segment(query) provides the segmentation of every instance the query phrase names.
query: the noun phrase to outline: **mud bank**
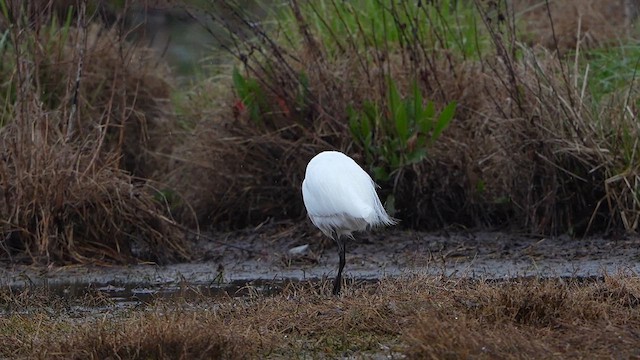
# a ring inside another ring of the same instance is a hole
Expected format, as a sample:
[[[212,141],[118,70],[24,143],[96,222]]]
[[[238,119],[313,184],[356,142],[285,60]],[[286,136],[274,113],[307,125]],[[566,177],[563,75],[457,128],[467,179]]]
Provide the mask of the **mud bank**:
[[[346,278],[351,281],[364,281],[421,274],[490,280],[523,277],[594,277],[621,272],[640,273],[640,237],[633,236],[575,239],[568,237],[547,238],[523,236],[500,232],[487,232],[444,234],[396,231],[365,235],[348,244],[347,253]],[[0,271],[1,285],[10,287],[45,286],[69,297],[81,296],[88,291],[97,291],[122,301],[134,298],[139,300],[183,294],[186,287],[211,294],[243,295],[250,291],[270,292],[275,291],[288,281],[315,281],[334,277],[338,258],[334,245],[314,236],[301,238],[297,236],[265,237],[246,233],[240,234],[229,234],[219,238],[251,251],[246,251],[202,241],[197,244],[200,261],[162,266],[151,264],[117,267],[94,266],[90,265],[42,268],[27,266],[4,266]],[[309,243],[305,251],[293,254],[289,250]]]

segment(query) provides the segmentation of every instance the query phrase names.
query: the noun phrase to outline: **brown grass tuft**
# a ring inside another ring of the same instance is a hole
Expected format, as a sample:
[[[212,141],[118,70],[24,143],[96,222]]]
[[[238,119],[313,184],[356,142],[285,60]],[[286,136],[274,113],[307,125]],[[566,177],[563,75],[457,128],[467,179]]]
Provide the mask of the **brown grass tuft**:
[[[170,100],[171,88],[170,75],[167,65],[159,61],[153,50],[128,43],[123,38],[127,35],[117,28],[106,29],[95,23],[85,28],[72,28],[43,36],[41,41],[47,47],[38,47],[42,53],[33,55],[42,61],[38,69],[39,87],[49,97],[45,100],[52,110],[61,106],[68,111],[77,101],[77,115],[68,126],[73,127],[68,130],[74,138],[80,141],[89,137],[101,137],[101,149],[121,157],[121,167],[136,176],[148,178],[158,171],[163,171],[162,162],[167,163],[161,156],[162,152],[167,153],[177,139],[171,136],[176,127]],[[76,71],[81,61],[82,67],[82,77],[76,90]],[[98,124],[105,129],[102,133],[96,128]]]
[[[88,16],[81,6],[71,26],[61,26],[52,20],[53,14],[38,12],[32,20],[18,18],[7,34],[1,69],[8,80],[3,86],[4,93],[3,126],[0,130],[0,184],[3,190],[0,205],[2,239],[0,252],[11,259],[39,262],[130,262],[136,259],[167,261],[188,258],[189,252],[182,233],[168,217],[166,206],[158,201],[160,194],[141,178],[161,169],[163,160],[156,155],[160,148],[172,145],[166,135],[172,127],[168,122],[171,109],[168,102],[170,91],[167,68],[156,61],[150,50],[130,45],[118,29],[107,30],[96,24],[89,24]]]
[[[41,353],[42,357],[83,358],[103,359],[113,357],[132,359],[177,359],[210,358],[243,359],[255,356],[256,346],[250,337],[238,333],[230,334],[223,321],[213,316],[187,312],[176,312],[172,309],[167,309],[167,313],[137,314],[130,318],[116,321],[101,319],[81,329],[67,342],[61,344],[60,348],[51,347]]]
[[[632,345],[640,335],[634,328],[640,319],[631,308],[620,304],[621,297],[613,296],[609,298],[598,297],[593,295],[619,286],[620,281],[637,293],[639,283],[632,277],[614,277],[606,277],[603,282],[577,282],[573,280],[528,280],[500,283],[478,283],[464,289],[454,288],[450,306],[436,314],[427,310],[419,314],[415,327],[407,332],[411,346],[409,353],[411,358],[463,358],[470,357],[510,359],[545,358],[552,356],[573,357],[605,357],[612,356],[619,357],[638,356],[637,350]]]
[[[154,198],[152,190],[143,184],[134,184],[132,177],[118,167],[116,156],[104,154],[89,141],[81,146],[59,140],[64,137],[54,129],[59,122],[55,114],[48,113],[30,104],[27,118],[18,117],[0,131],[0,147],[4,156],[0,162],[0,182],[4,190],[0,199],[0,213],[3,219],[0,229],[6,235],[2,252],[10,257],[22,254],[29,260],[43,263],[76,261],[85,262],[120,261],[131,261],[137,256],[160,261],[187,257],[188,250],[181,241],[181,232],[163,216],[163,210]],[[131,253],[137,248],[139,253]]]
[[[412,345],[407,357],[411,359],[461,359],[470,358],[493,359],[529,359],[552,354],[544,340],[548,337],[548,331],[523,331],[516,326],[510,325],[486,325],[475,319],[470,319],[464,316],[459,317],[419,315],[417,319],[419,323],[409,336],[409,340]]]
[[[176,359],[215,358],[236,359],[253,358],[260,346],[253,341],[250,333],[242,334],[241,329],[234,328],[232,333],[220,318],[212,314],[170,309],[164,314],[158,309],[152,313],[136,312],[126,317],[102,317],[78,322],[68,318],[55,316],[52,318],[41,312],[31,316],[14,315],[2,320],[4,330],[0,333],[0,342],[7,345],[11,342],[16,345],[4,347],[1,353],[5,356],[26,356],[42,359],[93,359],[116,358],[139,359]],[[38,329],[26,324],[32,321],[40,322],[48,331],[40,334]]]

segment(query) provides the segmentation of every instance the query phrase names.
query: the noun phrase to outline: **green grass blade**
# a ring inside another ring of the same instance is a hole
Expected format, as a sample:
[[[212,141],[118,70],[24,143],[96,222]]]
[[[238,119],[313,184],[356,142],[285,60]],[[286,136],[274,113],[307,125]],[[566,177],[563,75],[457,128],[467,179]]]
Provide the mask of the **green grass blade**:
[[[432,141],[437,140],[443,131],[448,127],[454,116],[457,104],[454,100],[446,106],[440,114],[435,124],[432,136]]]
[[[422,112],[422,116],[417,119],[420,131],[423,134],[429,134],[433,128],[434,117],[435,113],[435,106],[432,101],[428,101],[426,106]]]
[[[402,100],[399,92],[394,82],[389,78],[389,112],[393,119],[397,136],[403,145],[405,144],[409,137],[409,122],[407,114],[407,106]]]
[[[248,92],[248,87],[246,79],[242,76],[236,66],[233,70],[232,73],[232,80],[235,88],[238,93],[238,95],[241,99],[245,97],[247,97],[246,96]]]

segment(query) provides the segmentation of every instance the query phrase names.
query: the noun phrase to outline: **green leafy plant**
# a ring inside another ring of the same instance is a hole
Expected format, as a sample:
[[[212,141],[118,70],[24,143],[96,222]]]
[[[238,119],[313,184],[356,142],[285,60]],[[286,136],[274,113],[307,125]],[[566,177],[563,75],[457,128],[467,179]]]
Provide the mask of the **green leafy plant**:
[[[248,112],[250,118],[254,123],[262,125],[263,123],[262,116],[267,110],[269,108],[266,99],[265,94],[257,79],[244,77],[237,68],[234,68],[232,75],[233,82],[235,90],[240,99],[241,105],[245,107]]]
[[[438,114],[435,105],[432,101],[425,100],[417,84],[413,83],[411,95],[403,98],[394,82],[390,78],[388,92],[385,107],[369,101],[365,102],[360,112],[352,107],[348,109],[350,131],[357,144],[362,147],[369,164],[380,164],[373,166],[374,175],[378,181],[387,181],[399,169],[407,165],[423,161],[427,155],[427,148],[432,145],[449,125],[455,115],[456,103],[451,101]]]

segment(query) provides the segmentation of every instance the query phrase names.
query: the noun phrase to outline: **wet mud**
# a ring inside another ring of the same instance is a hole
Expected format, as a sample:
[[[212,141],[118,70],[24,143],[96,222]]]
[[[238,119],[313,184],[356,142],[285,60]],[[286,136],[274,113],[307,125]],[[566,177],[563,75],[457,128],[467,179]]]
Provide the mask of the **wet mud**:
[[[2,285],[14,288],[44,287],[67,298],[77,298],[89,293],[99,293],[117,302],[135,304],[161,298],[200,296],[245,296],[255,292],[266,293],[276,292],[288,282],[325,280],[333,277],[337,269],[338,255],[335,245],[318,235],[299,236],[292,233],[279,236],[265,236],[244,233],[228,234],[215,239],[236,245],[229,247],[204,240],[197,243],[196,248],[200,258],[194,262],[162,266],[154,264],[141,264],[133,266],[105,266],[83,265],[41,268],[30,266],[10,266],[6,263],[0,270]],[[425,274],[440,276],[497,280],[521,277],[568,277],[590,278],[622,272],[640,273],[640,236],[601,237],[574,239],[567,236],[551,238],[521,235],[502,232],[487,232],[440,234],[406,231],[381,231],[374,234],[363,234],[347,244],[347,263],[344,276],[351,281],[373,281],[380,279]]]

